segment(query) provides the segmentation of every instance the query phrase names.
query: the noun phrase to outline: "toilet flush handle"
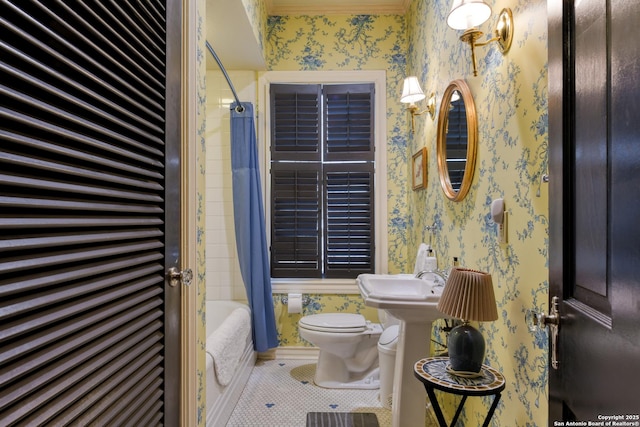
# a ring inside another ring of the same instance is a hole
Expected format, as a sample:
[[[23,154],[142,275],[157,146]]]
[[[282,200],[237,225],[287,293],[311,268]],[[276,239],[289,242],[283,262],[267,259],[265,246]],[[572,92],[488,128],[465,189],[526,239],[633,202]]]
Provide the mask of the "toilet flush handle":
[[[555,295],[551,301],[550,313],[548,315],[541,312],[537,312],[533,310],[527,310],[525,314],[525,319],[530,331],[535,332],[543,329],[548,326],[551,337],[551,364],[554,369],[558,369],[559,363],[557,356],[558,336],[558,331],[560,324],[560,314],[558,309],[559,305],[559,298]]]

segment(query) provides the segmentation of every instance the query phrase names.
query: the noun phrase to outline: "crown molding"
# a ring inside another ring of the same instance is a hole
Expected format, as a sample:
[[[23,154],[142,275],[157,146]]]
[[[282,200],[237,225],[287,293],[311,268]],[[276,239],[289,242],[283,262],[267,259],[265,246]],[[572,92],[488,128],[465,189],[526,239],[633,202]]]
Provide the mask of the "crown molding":
[[[269,15],[283,16],[294,15],[321,15],[344,14],[358,14],[373,15],[396,14],[404,15],[408,10],[411,0],[351,0],[346,2],[343,0],[326,0],[322,1],[304,0],[265,0],[266,9]]]

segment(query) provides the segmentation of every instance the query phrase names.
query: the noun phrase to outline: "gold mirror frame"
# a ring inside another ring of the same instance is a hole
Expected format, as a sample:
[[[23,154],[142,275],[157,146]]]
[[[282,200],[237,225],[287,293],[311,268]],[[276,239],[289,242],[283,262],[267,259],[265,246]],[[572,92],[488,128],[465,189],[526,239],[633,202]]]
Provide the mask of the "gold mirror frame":
[[[442,100],[438,119],[437,136],[437,156],[439,176],[441,185],[446,196],[453,201],[462,201],[467,194],[471,186],[475,169],[477,145],[477,117],[474,102],[469,88],[464,80],[459,79],[451,82],[445,91]],[[467,140],[466,161],[465,170],[459,190],[457,192],[452,186],[447,163],[446,139],[448,123],[448,119],[452,95],[456,90],[460,93],[465,107],[467,126]]]

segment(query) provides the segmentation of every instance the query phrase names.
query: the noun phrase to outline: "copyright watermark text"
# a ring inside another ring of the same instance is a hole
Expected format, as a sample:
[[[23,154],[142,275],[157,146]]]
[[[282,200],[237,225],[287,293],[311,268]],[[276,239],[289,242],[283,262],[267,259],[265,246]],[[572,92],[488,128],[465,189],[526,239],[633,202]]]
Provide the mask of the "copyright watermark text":
[[[553,421],[552,426],[555,427],[588,427],[592,426],[613,427],[640,427],[640,414],[628,414],[624,415],[604,414],[596,416],[597,419],[580,421]]]

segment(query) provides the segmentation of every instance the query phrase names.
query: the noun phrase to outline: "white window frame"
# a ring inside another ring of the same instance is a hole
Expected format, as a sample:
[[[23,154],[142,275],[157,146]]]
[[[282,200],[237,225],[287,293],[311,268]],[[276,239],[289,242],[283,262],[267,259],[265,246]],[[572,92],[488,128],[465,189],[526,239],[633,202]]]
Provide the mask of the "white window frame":
[[[270,97],[269,89],[271,84],[324,84],[342,84],[373,83],[375,87],[374,115],[375,147],[375,200],[374,204],[375,220],[375,272],[382,275],[388,271],[387,197],[387,151],[386,100],[387,96],[386,83],[386,72],[382,70],[364,70],[362,71],[272,71],[260,73],[258,79],[258,127],[259,155],[261,161],[261,175],[264,197],[266,224],[270,224],[270,209],[271,191],[269,183],[270,149],[271,142],[269,101]],[[272,279],[272,293],[301,292],[305,293],[350,294],[360,294],[354,279],[279,279]],[[270,244],[270,233],[266,233],[269,246]]]

